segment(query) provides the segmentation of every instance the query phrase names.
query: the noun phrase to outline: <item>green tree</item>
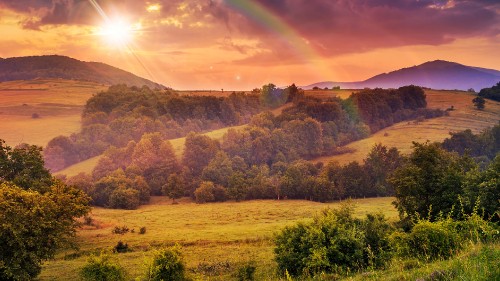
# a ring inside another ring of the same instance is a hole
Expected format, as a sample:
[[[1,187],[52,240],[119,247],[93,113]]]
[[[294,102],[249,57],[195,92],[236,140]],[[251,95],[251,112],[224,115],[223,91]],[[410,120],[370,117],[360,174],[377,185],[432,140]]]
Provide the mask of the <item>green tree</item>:
[[[175,203],[175,200],[181,198],[184,194],[186,189],[186,185],[184,180],[183,177],[177,174],[171,174],[168,178],[167,183],[163,186],[162,191],[163,193],[171,198],[173,203]]]
[[[394,195],[394,189],[387,181],[388,176],[403,164],[403,158],[395,147],[389,149],[385,146],[379,143],[379,144],[374,145],[364,161],[364,167],[370,179],[370,185],[374,188],[365,196],[390,196]]]
[[[25,189],[29,189],[43,193],[49,190],[49,188],[54,182],[54,181],[50,173],[44,166],[44,161],[41,153],[42,149],[39,147],[33,145],[21,144],[13,149],[9,146],[5,145],[5,141],[0,139],[0,183],[5,182],[10,182],[19,187]]]
[[[283,104],[287,101],[288,97],[286,92],[282,89],[278,88],[274,84],[270,83],[270,84],[265,85],[262,87],[260,99],[261,99],[262,104],[269,107],[277,107]]]
[[[191,133],[186,136],[185,142],[185,146],[182,159],[182,163],[189,169],[189,173],[194,177],[200,176],[204,168],[215,156],[219,150],[219,145],[217,141],[210,138],[210,137],[193,133]]]
[[[474,169],[475,165],[470,158],[460,158],[444,150],[437,144],[425,143],[423,144],[414,142],[413,152],[409,156],[408,163],[397,169],[389,180],[395,189],[396,199],[395,204],[399,212],[401,217],[414,217],[418,214],[421,218],[430,215],[434,220],[440,212],[447,214],[451,211],[458,198],[463,192],[461,187],[467,172]]]
[[[43,261],[53,257],[58,249],[73,244],[78,224],[76,219],[88,213],[88,199],[82,191],[66,186],[59,181],[50,186],[43,189],[47,191],[43,193],[30,189],[20,188],[11,183],[0,183],[0,280],[32,280],[41,272],[41,265]]]

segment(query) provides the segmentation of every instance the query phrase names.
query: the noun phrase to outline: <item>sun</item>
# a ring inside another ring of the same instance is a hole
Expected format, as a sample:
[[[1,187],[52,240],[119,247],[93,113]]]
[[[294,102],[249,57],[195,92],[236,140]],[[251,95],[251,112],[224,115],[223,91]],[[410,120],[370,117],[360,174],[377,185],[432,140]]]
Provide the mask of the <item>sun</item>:
[[[133,25],[122,19],[112,19],[107,21],[99,28],[98,33],[104,40],[108,45],[118,48],[123,48],[127,46],[132,41],[134,32],[137,31],[138,27],[137,25]]]

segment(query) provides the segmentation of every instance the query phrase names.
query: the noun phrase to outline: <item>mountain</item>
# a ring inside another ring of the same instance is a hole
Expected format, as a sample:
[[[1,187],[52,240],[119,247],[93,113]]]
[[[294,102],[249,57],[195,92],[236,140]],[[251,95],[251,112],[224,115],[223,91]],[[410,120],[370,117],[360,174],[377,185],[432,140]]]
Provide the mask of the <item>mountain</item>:
[[[302,87],[305,89],[311,89],[315,87],[321,88],[339,86],[343,88],[397,88],[402,86],[411,84],[434,89],[463,90],[467,90],[471,88],[477,91],[483,88],[490,87],[500,81],[500,71],[496,70],[468,66],[452,62],[440,60],[427,62],[420,65],[401,69],[387,73],[380,74],[363,81],[355,82],[321,82]]]
[[[108,85],[115,84],[126,84],[129,86],[136,86],[140,87],[145,85],[151,88],[166,88],[162,85],[140,77],[128,72],[103,63],[95,62],[86,62],[77,60],[69,57],[56,55],[50,55],[48,56],[40,56],[18,57],[0,59],[0,82],[16,80],[31,80],[39,78],[56,78],[89,81]]]

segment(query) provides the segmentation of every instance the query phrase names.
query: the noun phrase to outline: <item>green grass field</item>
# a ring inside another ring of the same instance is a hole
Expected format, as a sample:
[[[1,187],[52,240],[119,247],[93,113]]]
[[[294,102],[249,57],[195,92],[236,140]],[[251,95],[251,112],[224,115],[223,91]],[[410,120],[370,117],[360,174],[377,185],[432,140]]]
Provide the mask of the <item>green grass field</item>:
[[[133,252],[112,255],[126,268],[131,280],[141,275],[144,271],[143,261],[152,255],[152,249],[162,246],[180,244],[190,276],[200,275],[205,280],[227,280],[239,264],[253,260],[257,263],[257,280],[265,280],[274,277],[273,245],[272,240],[274,233],[288,225],[292,225],[299,221],[306,221],[322,210],[339,206],[339,202],[327,203],[293,200],[264,200],[240,202],[231,202],[208,204],[196,204],[187,198],[172,206],[170,199],[163,197],[154,197],[149,205],[142,206],[137,210],[118,210],[99,208],[93,208],[91,215],[95,221],[96,226],[84,226],[78,233],[80,252],[70,251],[58,255],[55,260],[45,263],[40,280],[78,280],[77,270],[85,263],[88,254],[112,249],[119,240],[129,244]],[[357,205],[356,215],[363,216],[369,212],[381,212],[393,220],[397,220],[397,213],[391,203],[395,198],[372,198],[352,201]],[[199,269],[206,265],[215,266],[229,262],[230,268],[222,270],[216,274],[221,276],[209,276],[207,272]],[[116,226],[125,226],[135,230],[136,233],[112,234],[112,229]],[[147,231],[143,236],[137,233],[140,227],[146,227]]]

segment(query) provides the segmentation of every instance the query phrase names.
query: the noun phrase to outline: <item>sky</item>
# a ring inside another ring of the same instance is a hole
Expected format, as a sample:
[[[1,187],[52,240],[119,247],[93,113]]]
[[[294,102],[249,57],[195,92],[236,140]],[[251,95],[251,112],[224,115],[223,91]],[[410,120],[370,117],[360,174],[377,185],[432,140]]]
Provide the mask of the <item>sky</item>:
[[[494,0],[239,0],[0,0],[0,58],[55,54],[69,56],[80,60],[104,62],[175,89],[207,90],[211,89],[250,90],[268,83],[284,86],[292,84],[305,85],[323,81],[361,81],[378,74],[439,59],[487,68],[500,69],[500,1]]]

